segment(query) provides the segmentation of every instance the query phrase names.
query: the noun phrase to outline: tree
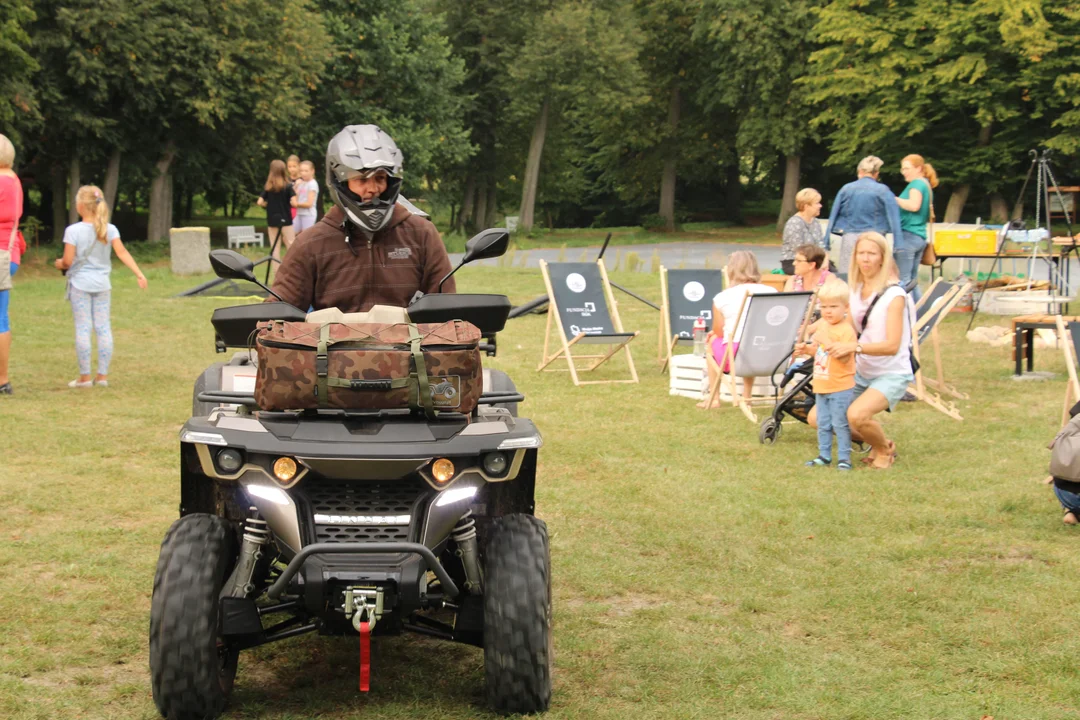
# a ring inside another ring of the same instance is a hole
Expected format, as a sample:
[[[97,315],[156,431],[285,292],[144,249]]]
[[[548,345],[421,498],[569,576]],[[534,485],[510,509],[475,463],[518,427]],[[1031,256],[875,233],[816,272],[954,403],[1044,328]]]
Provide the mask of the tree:
[[[616,114],[632,108],[644,98],[643,75],[637,61],[641,38],[635,27],[633,15],[626,6],[566,0],[543,15],[527,39],[509,73],[516,89],[510,111],[524,119],[531,118],[532,129],[528,156],[522,181],[522,195],[518,228],[527,233],[533,226],[541,159],[549,128],[563,114],[586,121],[607,114]]]
[[[944,180],[955,184],[944,219],[957,222],[973,185],[992,194],[1015,180],[1028,148],[1042,136],[1042,108],[1033,102],[1023,70],[1032,56],[1040,56],[1053,47],[1044,37],[1045,23],[1041,0],[989,1],[957,4],[946,0],[834,0],[822,9],[815,31],[823,46],[811,56],[807,86],[823,111],[813,120],[816,127],[827,128],[832,155],[830,163],[852,165],[866,153],[896,157],[920,150],[940,168]]]
[[[29,0],[0,0],[0,47],[0,55],[3,59],[4,68],[0,76],[0,127],[10,136],[13,143],[20,143],[19,129],[25,129],[37,119],[34,93],[32,89],[31,80],[39,65],[30,53],[30,37],[26,29],[36,17]]]
[[[778,232],[794,210],[794,198],[799,185],[802,147],[811,136],[810,124],[813,109],[801,80],[806,73],[809,55],[813,47],[816,0],[705,0],[697,25],[697,35],[707,42],[712,60],[711,82],[701,89],[714,102],[739,114],[737,142],[739,153],[768,158],[778,153],[784,157],[783,201],[777,223]]]
[[[390,134],[403,152],[407,192],[419,193],[436,183],[443,173],[461,163],[472,151],[463,122],[465,99],[459,90],[465,75],[464,62],[453,55],[446,35],[443,15],[429,11],[417,0],[384,3],[373,0],[319,0],[332,46],[332,58],[311,95],[312,115],[299,134],[300,146],[321,170],[328,140],[348,124],[376,124]]]

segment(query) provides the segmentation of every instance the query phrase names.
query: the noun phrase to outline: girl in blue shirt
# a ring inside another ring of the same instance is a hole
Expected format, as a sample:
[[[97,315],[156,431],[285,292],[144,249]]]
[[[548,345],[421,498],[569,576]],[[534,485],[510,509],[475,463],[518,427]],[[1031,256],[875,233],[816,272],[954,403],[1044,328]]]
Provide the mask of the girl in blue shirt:
[[[919,154],[910,154],[901,160],[901,171],[908,184],[896,201],[900,210],[901,238],[894,240],[894,253],[901,285],[906,285],[917,278],[922,255],[928,241],[928,227],[933,190],[939,183],[935,169]],[[916,303],[922,295],[917,285],[911,294]]]
[[[64,256],[55,262],[56,268],[67,271],[67,296],[72,305],[75,327],[75,344],[80,376],[67,384],[73,388],[88,388],[96,384],[103,387],[108,386],[108,369],[113,350],[113,341],[110,322],[111,266],[111,253],[115,250],[117,257],[135,274],[140,289],[147,289],[147,280],[121,241],[117,228],[108,222],[109,212],[101,191],[97,186],[81,186],[76,195],[76,207],[82,221],[66,228],[64,236]],[[91,381],[91,326],[98,338],[97,377]]]

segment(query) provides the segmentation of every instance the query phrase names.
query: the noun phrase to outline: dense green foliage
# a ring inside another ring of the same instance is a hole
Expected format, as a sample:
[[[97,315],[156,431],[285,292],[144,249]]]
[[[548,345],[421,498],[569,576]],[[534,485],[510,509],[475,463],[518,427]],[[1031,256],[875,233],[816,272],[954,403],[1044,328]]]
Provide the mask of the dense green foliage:
[[[672,227],[685,219],[741,220],[746,202],[784,197],[783,219],[799,186],[817,186],[828,200],[862,155],[873,152],[887,160],[885,180],[899,191],[898,160],[919,152],[935,165],[943,181],[935,202],[958,215],[997,215],[1016,195],[1028,166],[1027,150],[1044,144],[1058,151],[1058,180],[1075,185],[1080,140],[1080,11],[1062,0],[762,0],[475,0],[405,0],[390,4],[361,0],[242,0],[225,4],[201,0],[0,0],[0,47],[6,63],[0,82],[0,130],[18,142],[18,169],[30,191],[28,209],[46,225],[63,222],[69,182],[114,183],[121,220],[149,206],[154,234],[200,209],[243,214],[261,187],[269,160],[295,153],[314,161],[321,180],[323,147],[344,123],[378,122],[394,136],[405,153],[406,194],[426,200],[453,229],[476,229],[520,213],[525,225],[656,224]]]

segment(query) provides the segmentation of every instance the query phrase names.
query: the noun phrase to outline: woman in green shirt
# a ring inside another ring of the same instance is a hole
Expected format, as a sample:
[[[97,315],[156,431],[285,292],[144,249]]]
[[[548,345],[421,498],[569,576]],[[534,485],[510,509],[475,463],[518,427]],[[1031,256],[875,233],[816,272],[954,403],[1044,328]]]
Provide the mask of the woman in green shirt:
[[[908,184],[897,199],[900,211],[902,238],[894,238],[894,253],[901,285],[906,285],[917,278],[921,258],[928,239],[927,226],[929,222],[933,188],[939,184],[935,170],[921,155],[911,154],[901,160],[901,171]],[[917,285],[912,292],[913,300],[917,303],[922,294]]]

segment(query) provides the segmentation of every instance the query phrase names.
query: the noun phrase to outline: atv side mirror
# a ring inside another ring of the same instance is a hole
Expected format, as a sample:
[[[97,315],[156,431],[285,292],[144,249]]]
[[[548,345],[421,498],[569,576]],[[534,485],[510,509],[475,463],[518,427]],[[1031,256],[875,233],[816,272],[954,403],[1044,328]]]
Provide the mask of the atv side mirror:
[[[492,258],[502,256],[508,248],[509,242],[509,232],[502,228],[491,228],[476,235],[467,241],[462,264],[466,264],[475,260]]]
[[[254,265],[252,261],[239,253],[225,249],[219,249],[210,251],[209,258],[213,270],[219,278],[237,280],[246,280],[254,283],[271,295],[279,300],[285,302],[279,295],[255,278],[253,271]]]
[[[461,262],[448,274],[440,282],[438,291],[441,292],[442,285],[462,266],[475,260],[492,258],[502,256],[508,248],[509,242],[509,232],[503,228],[493,228],[482,231],[467,241],[464,255]]]
[[[239,253],[232,250],[218,249],[210,252],[209,259],[212,267],[216,275],[221,278],[227,279],[246,280],[256,282],[253,272],[254,265],[252,261]]]

